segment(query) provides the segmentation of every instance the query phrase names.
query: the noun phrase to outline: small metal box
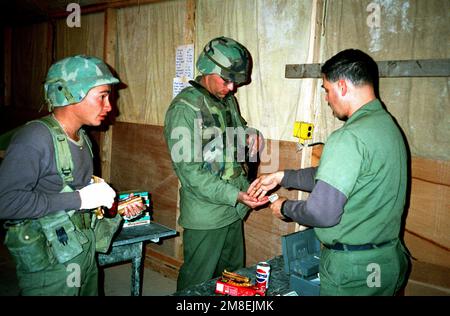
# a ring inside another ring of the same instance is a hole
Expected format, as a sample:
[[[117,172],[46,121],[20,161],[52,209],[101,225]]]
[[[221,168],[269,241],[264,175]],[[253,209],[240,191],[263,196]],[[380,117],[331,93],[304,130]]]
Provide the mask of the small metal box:
[[[314,229],[307,229],[307,230],[294,233],[288,235],[282,236],[282,248],[285,272],[290,275],[290,289],[296,291],[301,296],[312,296],[319,295],[320,291],[319,266],[320,262],[320,243],[315,234]]]

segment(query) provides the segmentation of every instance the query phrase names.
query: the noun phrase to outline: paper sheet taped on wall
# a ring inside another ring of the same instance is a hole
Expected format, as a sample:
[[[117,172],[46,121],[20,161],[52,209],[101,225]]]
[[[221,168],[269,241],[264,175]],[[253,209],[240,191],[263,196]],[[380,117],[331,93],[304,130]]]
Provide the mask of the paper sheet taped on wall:
[[[184,80],[181,78],[173,78],[173,97],[174,97],[182,90],[186,87],[191,85],[188,82],[188,80]]]
[[[189,85],[188,81],[194,78],[194,44],[189,44],[187,45],[182,45],[177,47],[176,52],[175,62],[176,66],[176,76],[173,80],[173,98],[183,89]]]
[[[178,46],[176,52],[176,77],[181,78],[186,77],[192,79],[194,76],[194,46],[195,45],[191,44],[186,45]]]

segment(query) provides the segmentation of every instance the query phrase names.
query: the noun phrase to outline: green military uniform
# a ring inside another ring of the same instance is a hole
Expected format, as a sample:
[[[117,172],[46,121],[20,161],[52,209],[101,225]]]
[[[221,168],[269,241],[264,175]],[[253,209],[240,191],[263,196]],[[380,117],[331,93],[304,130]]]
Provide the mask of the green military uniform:
[[[94,222],[95,216],[90,212],[80,210],[82,203],[80,190],[89,185],[93,171],[92,152],[90,142],[81,127],[78,132],[78,141],[69,139],[63,128],[52,114],[25,125],[3,139],[2,146],[10,145],[0,167],[0,218],[6,219],[7,233],[5,243],[16,263],[17,274],[22,295],[98,295],[98,277],[95,251],[106,252],[113,235],[121,221],[121,216]],[[60,60],[50,67],[44,86],[45,98],[51,111],[56,107],[62,107],[81,102],[93,87],[109,84],[115,84],[120,81],[112,75],[106,64],[98,58],[79,55]]]
[[[38,295],[49,296],[59,295],[64,296],[94,296],[98,295],[98,270],[95,255],[95,240],[94,231],[89,227],[81,229],[77,226],[78,233],[83,235],[82,252],[72,259],[61,264],[50,255],[49,259],[51,263],[43,270],[32,272],[22,269],[18,267],[16,271],[21,291],[20,295],[29,296],[40,296]]]
[[[24,219],[8,221],[4,224],[7,229],[5,243],[16,263],[16,271],[22,295],[98,295],[98,273],[95,259],[96,241],[91,224],[92,214],[61,210],[33,219],[31,211]],[[13,139],[7,156],[16,158],[7,160],[4,167],[11,171],[16,170],[14,163],[26,163],[20,159],[31,159],[36,162],[38,167],[34,168],[24,168],[16,173],[16,177],[21,180],[27,177],[34,180],[39,177],[37,173],[41,170],[45,170],[45,165],[50,165],[51,175],[47,176],[47,181],[41,180],[36,192],[60,188],[60,194],[66,194],[74,191],[73,186],[77,187],[84,181],[89,181],[89,176],[92,172],[92,155],[90,142],[84,132],[80,130],[80,141],[76,144],[68,141],[64,132],[54,118],[50,115],[39,120],[28,124],[17,132],[17,137]],[[9,184],[10,190],[14,191],[16,185],[24,187],[25,182]],[[50,163],[43,159],[38,158],[43,156],[54,158]],[[63,169],[72,170],[64,175],[59,171]],[[43,207],[38,203],[33,205],[38,208]],[[82,165],[79,165],[79,161],[88,161]],[[53,187],[53,181],[59,183]]]
[[[360,245],[371,244],[380,245],[379,248],[360,251],[341,251],[324,248],[320,263],[321,295],[393,295],[402,284],[407,266],[407,258],[403,247],[398,239],[406,197],[407,165],[407,155],[402,135],[391,117],[383,108],[379,100],[376,99],[362,107],[349,118],[343,127],[331,134],[325,146],[315,180],[322,180],[346,195],[347,199],[340,222],[335,226],[327,228],[314,228],[319,240],[326,245],[341,243],[347,245]],[[379,277],[379,284],[371,281],[373,277]]]
[[[184,229],[184,253],[185,263],[181,269],[178,284],[178,289],[207,280],[226,269],[234,270],[243,266],[244,255],[242,233],[242,220],[249,209],[243,204],[237,202],[238,193],[247,189],[249,184],[241,164],[236,161],[238,149],[245,144],[245,135],[233,135],[236,128],[245,128],[245,121],[238,113],[235,97],[230,94],[221,100],[212,95],[197,82],[191,81],[192,87],[185,88],[172,102],[166,114],[164,133],[172,159],[174,169],[181,183],[180,194],[180,212],[179,223]],[[192,272],[196,277],[192,277]]]

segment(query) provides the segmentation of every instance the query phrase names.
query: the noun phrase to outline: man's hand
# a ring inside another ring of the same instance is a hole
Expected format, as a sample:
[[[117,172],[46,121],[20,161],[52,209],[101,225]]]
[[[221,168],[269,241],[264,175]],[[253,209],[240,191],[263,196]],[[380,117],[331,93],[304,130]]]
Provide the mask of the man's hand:
[[[269,202],[268,197],[263,198],[259,200],[255,198],[250,196],[245,192],[240,191],[237,198],[237,201],[246,205],[253,209],[260,206],[265,204]]]
[[[272,210],[272,214],[276,217],[280,219],[285,219],[285,218],[281,213],[281,207],[283,202],[287,200],[285,197],[280,197],[273,203],[271,203],[270,208]]]
[[[80,209],[91,209],[103,206],[110,208],[112,207],[116,193],[106,182],[102,182],[98,183],[94,183],[86,186],[79,190],[78,189],[81,201],[81,205]]]
[[[125,207],[123,212],[123,216],[128,219],[131,219],[138,216],[139,215],[146,209],[146,205],[141,201],[139,202],[133,203],[126,206]]]
[[[260,176],[260,177],[252,182],[247,191],[250,197],[254,197],[259,200],[263,198],[267,193],[269,191],[275,188],[280,183],[284,176],[284,171],[279,171],[274,173]]]

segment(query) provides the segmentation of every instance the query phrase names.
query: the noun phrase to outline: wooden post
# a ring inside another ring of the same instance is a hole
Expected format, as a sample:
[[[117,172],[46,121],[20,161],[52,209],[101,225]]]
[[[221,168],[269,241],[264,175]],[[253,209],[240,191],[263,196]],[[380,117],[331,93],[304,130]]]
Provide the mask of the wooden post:
[[[311,21],[308,56],[308,62],[317,62],[320,57],[320,48],[323,23],[324,1],[322,0],[314,0],[310,21]],[[318,102],[317,97],[317,79],[308,79],[308,81],[303,83],[302,90],[302,98],[299,104],[314,104]],[[312,147],[303,147],[301,154],[301,161],[300,168],[306,168],[311,166]],[[308,197],[308,193],[299,190],[298,195],[299,200],[305,199]],[[305,230],[307,227],[297,224],[296,223],[295,229],[296,231]],[[309,113],[310,120],[314,120],[314,113]]]
[[[114,68],[116,63],[115,57],[117,46],[117,9],[111,8],[107,8],[105,11],[104,44],[104,59],[107,64]],[[111,124],[106,132],[100,132],[100,142],[99,146],[100,150],[101,168],[101,176],[107,182],[109,182],[111,178],[111,167],[112,147],[113,127]]]
[[[184,29],[184,44],[193,44],[195,40],[194,36],[195,32],[195,20],[196,0],[186,0],[186,11]],[[175,248],[174,250],[175,258],[181,260],[183,259],[183,247],[182,238],[176,238],[174,244],[175,242]],[[180,211],[179,202],[180,197],[179,194],[180,182],[178,182],[177,204],[176,211],[176,230],[179,232],[181,237],[183,233],[183,229],[178,223],[178,219],[180,215]]]
[[[11,106],[11,94],[12,92],[11,88],[12,72],[12,64],[11,66],[12,60],[12,28],[8,26],[4,26],[4,30],[4,76],[3,81],[4,79],[3,104],[5,106]]]
[[[55,54],[54,39],[56,38],[56,34],[55,33],[56,29],[54,26],[55,21],[51,21],[47,22],[47,64],[46,66],[48,70],[52,64],[55,60],[54,61]]]

